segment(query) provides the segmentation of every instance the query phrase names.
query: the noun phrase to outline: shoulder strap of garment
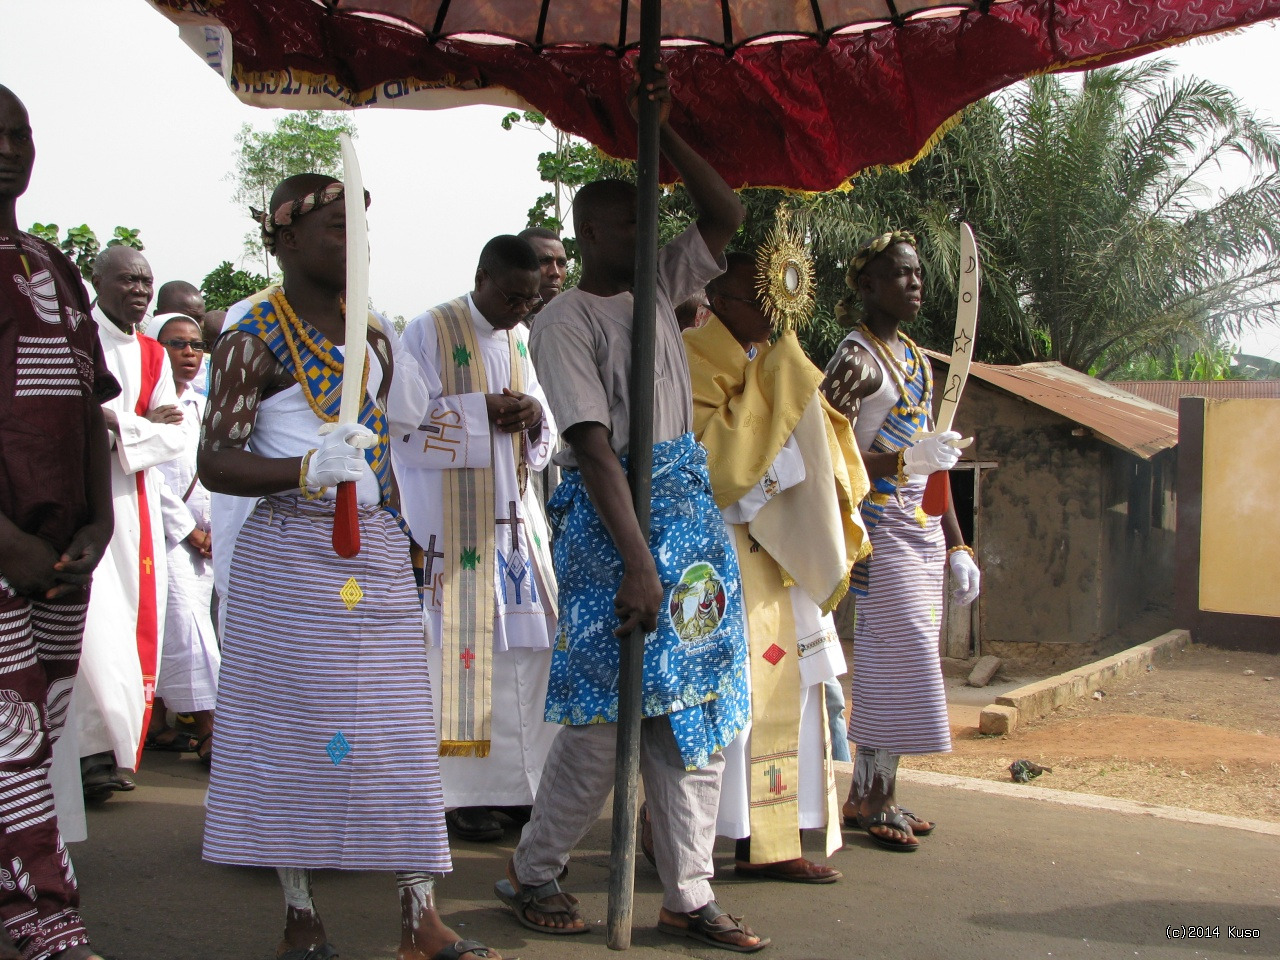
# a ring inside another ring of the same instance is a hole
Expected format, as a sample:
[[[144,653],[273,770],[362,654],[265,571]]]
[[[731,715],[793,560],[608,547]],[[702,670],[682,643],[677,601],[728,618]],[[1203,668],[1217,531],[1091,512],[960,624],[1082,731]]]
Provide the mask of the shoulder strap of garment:
[[[138,333],[137,338],[141,354],[141,387],[134,411],[140,416],[145,416],[148,411],[150,400],[162,374],[165,351],[156,339]]]

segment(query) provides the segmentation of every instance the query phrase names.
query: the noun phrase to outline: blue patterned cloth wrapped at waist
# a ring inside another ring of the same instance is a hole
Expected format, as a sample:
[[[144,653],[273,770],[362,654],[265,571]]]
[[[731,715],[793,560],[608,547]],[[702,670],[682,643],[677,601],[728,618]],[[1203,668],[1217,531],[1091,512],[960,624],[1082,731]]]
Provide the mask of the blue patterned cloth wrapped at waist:
[[[704,450],[690,433],[654,446],[650,546],[665,593],[656,631],[645,638],[642,705],[644,717],[668,716],[687,769],[705,767],[711,755],[733,740],[749,720],[749,690],[737,558],[711,491]],[[595,510],[578,471],[567,469],[547,508],[554,535],[554,565],[559,587],[559,618],[546,705],[547,721],[573,725],[617,721],[620,642],[612,633],[619,623],[612,604],[624,570],[620,555]]]

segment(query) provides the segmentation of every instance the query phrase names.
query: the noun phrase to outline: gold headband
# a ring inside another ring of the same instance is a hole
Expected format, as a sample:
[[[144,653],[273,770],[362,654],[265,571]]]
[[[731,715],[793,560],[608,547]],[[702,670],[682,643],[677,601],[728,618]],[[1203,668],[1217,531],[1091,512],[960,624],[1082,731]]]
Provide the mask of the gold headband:
[[[845,284],[853,292],[837,302],[835,310],[837,320],[847,325],[856,300],[857,285],[859,276],[869,263],[891,246],[898,243],[908,243],[914,247],[917,243],[914,235],[906,231],[894,230],[879,235],[860,248],[851,258],[845,278]]]

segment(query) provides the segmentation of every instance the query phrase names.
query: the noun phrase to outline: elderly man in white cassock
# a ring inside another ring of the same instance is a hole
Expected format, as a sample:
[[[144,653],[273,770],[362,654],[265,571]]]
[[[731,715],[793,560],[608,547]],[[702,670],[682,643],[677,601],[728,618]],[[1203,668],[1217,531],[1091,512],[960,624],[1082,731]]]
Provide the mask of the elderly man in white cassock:
[[[136,331],[151,300],[153,279],[150,267],[139,250],[111,245],[98,254],[91,277],[97,296],[93,311],[106,364],[123,388],[121,393],[103,406],[112,448],[112,488],[115,516],[114,536],[95,574],[68,732],[60,743],[54,778],[69,835],[82,834],[83,815],[68,789],[75,776],[72,746],[78,748],[83,795],[90,800],[104,800],[116,791],[133,789],[133,782],[119,768],[135,770],[155,691],[167,594],[164,502],[160,490],[163,480],[157,466],[182,454],[185,441],[170,362],[159,342]]]

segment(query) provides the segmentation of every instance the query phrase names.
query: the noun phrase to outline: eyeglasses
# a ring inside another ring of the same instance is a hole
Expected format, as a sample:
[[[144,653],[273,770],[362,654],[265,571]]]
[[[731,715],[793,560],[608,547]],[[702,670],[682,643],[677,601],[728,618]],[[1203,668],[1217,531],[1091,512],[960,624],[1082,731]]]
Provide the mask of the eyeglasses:
[[[543,298],[539,295],[528,297],[507,293],[486,273],[487,278],[505,299],[508,308],[514,310],[523,305],[530,311],[538,309],[544,302]]]
[[[759,308],[760,304],[759,300],[755,297],[746,298],[720,293],[715,294],[722,299],[731,300],[747,303]]]
[[[203,352],[206,348],[206,343],[201,340],[173,339],[160,341],[162,345],[173,350],[181,352],[188,347],[196,352]]]

